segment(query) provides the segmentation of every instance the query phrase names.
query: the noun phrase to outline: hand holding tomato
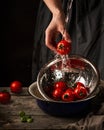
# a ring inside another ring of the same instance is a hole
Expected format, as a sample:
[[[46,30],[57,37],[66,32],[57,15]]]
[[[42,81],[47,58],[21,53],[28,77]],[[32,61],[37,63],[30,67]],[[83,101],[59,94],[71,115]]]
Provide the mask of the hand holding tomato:
[[[22,92],[22,83],[19,81],[14,81],[10,84],[10,88],[13,93],[18,93]]]
[[[0,103],[5,104],[9,103],[11,98],[11,97],[10,93],[6,91],[2,91],[1,93],[0,91]]]
[[[57,52],[62,55],[64,55],[68,54],[71,50],[71,43],[70,43],[65,40],[61,40],[57,45]]]

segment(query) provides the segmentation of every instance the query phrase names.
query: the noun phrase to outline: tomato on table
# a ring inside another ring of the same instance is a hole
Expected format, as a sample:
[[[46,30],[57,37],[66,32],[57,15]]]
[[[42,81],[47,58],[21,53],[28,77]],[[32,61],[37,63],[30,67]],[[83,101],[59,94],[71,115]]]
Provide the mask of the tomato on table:
[[[18,93],[22,92],[22,83],[19,81],[14,81],[10,84],[10,88],[13,93]]]
[[[1,93],[0,91],[0,103],[5,104],[9,103],[11,98],[11,97],[10,93],[6,91],[2,91]]]

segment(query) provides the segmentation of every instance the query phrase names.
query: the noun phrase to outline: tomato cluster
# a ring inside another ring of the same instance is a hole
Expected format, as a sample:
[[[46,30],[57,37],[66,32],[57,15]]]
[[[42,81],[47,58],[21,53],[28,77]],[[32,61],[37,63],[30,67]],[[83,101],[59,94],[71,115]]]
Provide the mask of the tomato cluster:
[[[89,92],[87,87],[84,86],[86,85],[82,84],[84,83],[78,82],[73,85],[75,86],[69,87],[65,81],[58,81],[54,83],[52,92],[51,93],[52,99],[59,101],[60,100],[67,102],[73,101],[85,98],[87,96]]]

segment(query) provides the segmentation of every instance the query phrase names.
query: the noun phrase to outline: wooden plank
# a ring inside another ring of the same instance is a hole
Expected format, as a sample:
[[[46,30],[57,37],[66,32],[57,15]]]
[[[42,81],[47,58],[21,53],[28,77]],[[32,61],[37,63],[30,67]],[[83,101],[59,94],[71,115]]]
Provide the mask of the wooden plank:
[[[41,110],[37,104],[36,100],[30,95],[28,91],[28,87],[23,87],[23,92],[20,94],[16,94],[12,93],[11,92],[9,87],[5,87],[9,92],[10,90],[11,96],[11,101],[10,103],[5,105],[1,104],[0,105],[0,130],[6,129],[4,130],[14,129],[12,130],[21,129],[25,129],[29,130],[36,129],[65,129],[68,124],[78,121],[82,117],[71,117],[67,118],[57,117],[51,116],[45,113]],[[25,123],[21,122],[19,114],[20,111],[24,111],[27,115],[31,115],[32,119],[33,117],[33,122],[31,123]],[[0,91],[4,89],[3,87],[0,87]]]
[[[30,115],[45,115],[45,113],[39,108],[35,99],[31,96],[12,96],[11,101],[9,104],[3,105],[1,103],[0,107],[0,111],[3,113],[7,113],[9,115],[19,115],[17,114],[21,111],[24,111]]]
[[[28,87],[24,87],[21,89],[23,89],[21,93],[18,94],[14,93],[11,92],[10,87],[0,87],[0,91],[4,90],[8,90],[6,91],[10,92],[11,95],[18,96],[19,95],[20,96],[24,96],[25,95],[29,96],[30,94],[28,90]]]
[[[36,102],[35,98],[34,98],[27,92],[28,88],[23,88],[23,90],[22,94],[12,94],[11,98],[11,102],[10,103],[5,105],[1,104],[0,105],[0,128],[1,130],[6,129],[11,129],[15,130],[16,129],[63,129],[67,124],[75,121],[79,119],[80,118],[64,118],[51,116],[43,112],[38,106]],[[25,123],[21,122],[19,114],[20,111],[24,111],[27,115],[31,115],[33,119],[33,122],[31,123]],[[8,86],[7,89],[9,89]]]
[[[66,126],[70,123],[72,123],[79,120],[79,119],[66,118],[56,117],[46,115],[44,116],[34,115],[36,116],[32,116],[33,120],[33,122],[31,123],[25,123],[21,122],[20,117],[17,116],[7,117],[6,120],[2,120],[1,124],[0,125],[0,129],[14,129],[12,130],[19,129],[62,129],[66,128]]]

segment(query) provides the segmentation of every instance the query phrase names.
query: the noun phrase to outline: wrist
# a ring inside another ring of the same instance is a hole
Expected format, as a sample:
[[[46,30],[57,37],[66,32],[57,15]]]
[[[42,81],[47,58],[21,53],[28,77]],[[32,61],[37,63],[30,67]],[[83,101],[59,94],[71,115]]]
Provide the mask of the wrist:
[[[65,15],[63,11],[64,10],[58,9],[54,9],[56,10],[52,11],[53,16],[64,16]]]
[[[52,13],[53,15],[53,20],[57,23],[59,23],[59,21],[62,25],[65,24],[65,15],[63,11],[58,11],[54,13]]]

